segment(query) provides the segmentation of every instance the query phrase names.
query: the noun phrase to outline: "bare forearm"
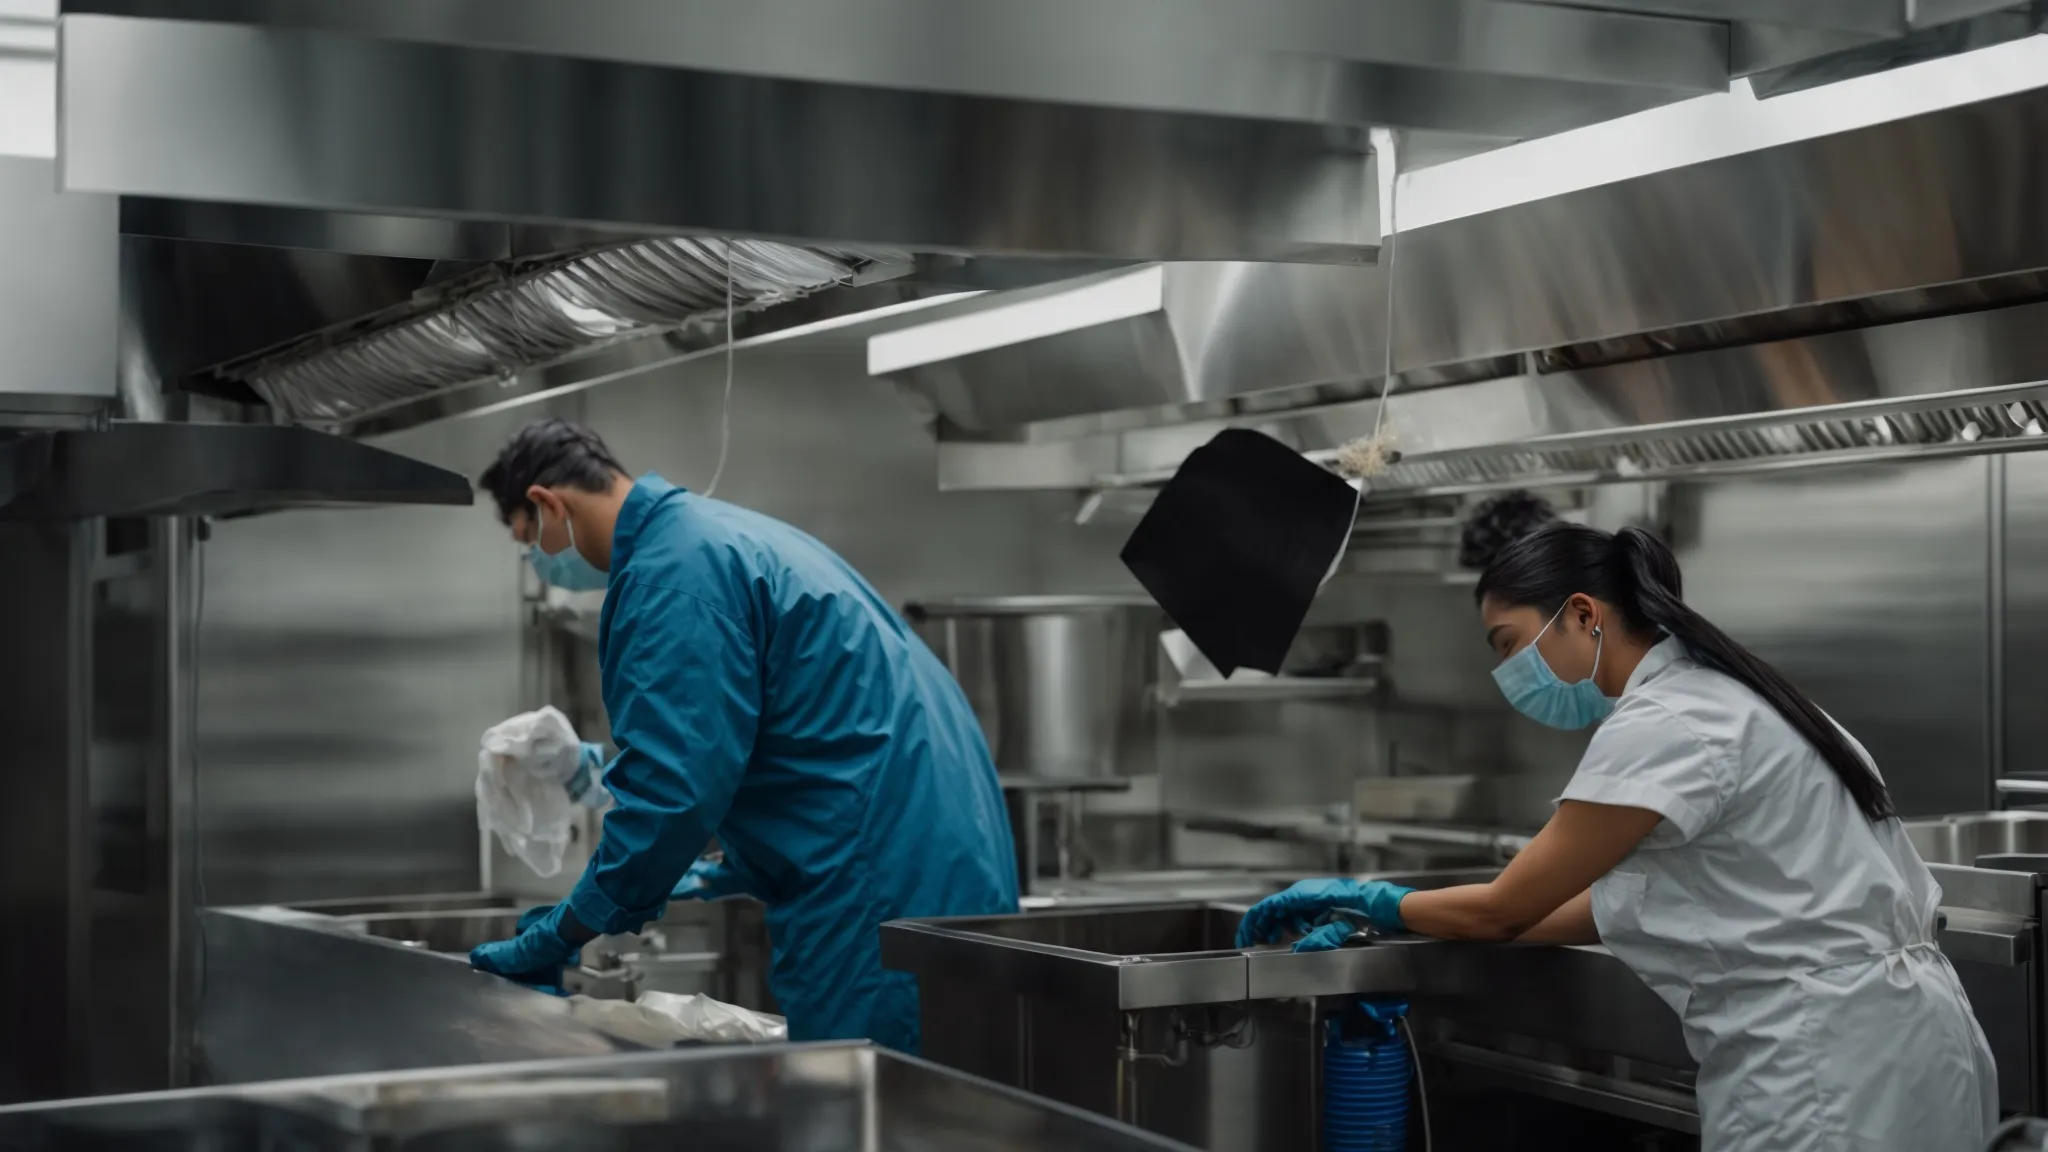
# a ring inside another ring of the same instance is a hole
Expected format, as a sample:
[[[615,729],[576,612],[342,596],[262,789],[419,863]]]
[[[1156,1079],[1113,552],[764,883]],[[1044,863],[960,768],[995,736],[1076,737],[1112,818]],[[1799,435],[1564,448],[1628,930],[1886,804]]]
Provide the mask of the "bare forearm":
[[[1401,919],[1410,931],[1441,939],[1488,941],[1506,941],[1518,938],[1531,924],[1531,918],[1510,908],[1495,884],[1478,884],[1414,892],[1403,898],[1400,907]]]
[[[1651,810],[1567,800],[1523,852],[1519,853],[1491,883],[1409,893],[1400,903],[1400,919],[1411,931],[1446,939],[1509,941],[1523,938],[1575,943],[1594,939],[1588,887],[1632,851],[1657,825],[1662,816]]]
[[[1535,926],[1517,938],[1520,942],[1565,945],[1598,943],[1598,934],[1592,915],[1590,889],[1571,899]]]

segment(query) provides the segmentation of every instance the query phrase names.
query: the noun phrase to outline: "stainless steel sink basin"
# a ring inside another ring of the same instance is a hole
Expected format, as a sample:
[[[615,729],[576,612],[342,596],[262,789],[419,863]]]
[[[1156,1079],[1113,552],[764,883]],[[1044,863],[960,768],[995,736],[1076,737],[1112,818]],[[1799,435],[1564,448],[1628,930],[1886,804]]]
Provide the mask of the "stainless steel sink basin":
[[[338,918],[338,926],[380,938],[399,941],[437,953],[466,954],[482,943],[509,939],[516,935],[520,912],[513,910],[467,910],[424,913],[383,913]]]
[[[961,931],[1112,956],[1151,956],[1233,950],[1235,933],[1242,915],[1241,909],[1230,905],[1179,905],[1002,916],[941,921],[948,927]]]
[[[514,936],[524,906],[517,900],[489,894],[465,893],[366,900],[310,902],[291,906],[294,911],[309,912],[332,918],[335,928],[405,943],[436,953],[466,954],[477,945]]]
[[[1974,865],[1980,856],[2002,854],[2048,853],[2048,813],[2014,812],[1990,812],[1965,814],[1903,822],[1908,837],[1924,861],[1931,864]]]
[[[763,909],[753,901],[691,902],[672,903],[663,918],[634,934],[602,938],[583,951],[583,967],[567,973],[567,986],[573,991],[613,998],[643,991],[708,994],[745,1007],[774,1011],[774,1003],[765,986],[768,945]],[[462,958],[480,944],[513,938],[521,915],[535,900],[473,892],[366,899],[317,901],[289,905],[283,911],[298,921],[327,930],[387,940],[442,957]]]

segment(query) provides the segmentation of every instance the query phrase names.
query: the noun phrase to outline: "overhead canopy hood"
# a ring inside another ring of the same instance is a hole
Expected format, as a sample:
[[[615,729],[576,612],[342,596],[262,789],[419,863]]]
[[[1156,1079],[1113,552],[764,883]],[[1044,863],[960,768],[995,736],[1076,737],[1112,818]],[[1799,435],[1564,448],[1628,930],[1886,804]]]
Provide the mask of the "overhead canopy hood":
[[[1288,57],[1247,11],[1188,23],[1184,5],[1063,0],[1040,4],[899,0],[882,4],[611,0],[75,0],[63,9],[61,152],[67,189],[321,212],[562,224],[626,233],[720,232],[831,247],[1059,257],[1370,260],[1379,241],[1366,124],[1336,60]],[[1551,55],[1561,68],[1605,29],[1644,27],[1621,43],[1646,51],[1603,66],[1620,74],[1561,82],[1591,107],[1515,97],[1548,81],[1513,78],[1492,100],[1522,136],[1693,94],[1726,82],[1719,28],[1536,10],[1536,18],[1572,33]],[[1325,18],[1286,36],[1329,32]]]
[[[854,5],[803,0],[64,0],[62,154],[67,188],[318,212],[566,224],[630,232],[715,231],[829,246],[1140,259],[1369,260],[1378,242],[1364,130],[1376,126],[1412,132],[1417,157],[1457,155],[1605,120],[1890,44],[1969,21],[1975,37],[2025,34],[2024,19],[1979,28],[1986,16],[2029,6],[1968,0],[1749,0],[1735,5],[1655,2],[1568,5],[1492,0],[887,0]],[[1899,49],[1872,67],[1931,49]]]
[[[1971,389],[2014,389],[2048,380],[2028,341],[2048,286],[2048,228],[2035,203],[2048,171],[2028,142],[2048,127],[2048,41],[2036,39],[1758,104],[1745,96],[1678,107],[1420,171],[1402,182],[1400,234],[1394,357],[1399,379],[1389,413],[1404,461],[1373,484],[1379,492],[1685,474],[1884,456],[2035,446],[2030,396],[2007,397],[1983,414]],[[894,333],[896,378],[925,395],[939,413],[944,479],[950,486],[1110,486],[1155,478],[1225,422],[1277,429],[1305,451],[1325,451],[1369,430],[1383,379],[1386,279],[1382,269],[1196,263],[1155,268],[1150,304],[1022,344],[967,346],[951,358],[903,354],[922,339],[916,328]],[[1593,153],[1654,170],[1613,172],[1587,186],[1578,161]],[[1523,440],[1587,435],[1535,451]],[[1946,360],[1902,342],[1936,340]],[[1013,299],[994,295],[976,303],[993,311]]]
[[[204,515],[229,516],[297,507],[361,504],[471,504],[471,485],[458,474],[374,447],[303,428],[257,425],[117,422],[102,428],[35,432],[0,441],[0,518],[69,520],[108,516]]]
[[[2019,33],[2006,3],[1910,0],[1667,0],[1565,5],[1497,0],[888,0],[856,5],[806,0],[64,0],[62,186],[122,195],[125,397],[168,385],[267,403],[280,415],[360,435],[609,379],[703,350],[701,277],[656,258],[659,302],[563,300],[562,282],[638,255],[674,255],[655,236],[723,234],[822,262],[759,286],[736,330],[749,339],[879,307],[916,307],[939,291],[1025,286],[1148,260],[1271,261],[1356,266],[1376,259],[1382,230],[1376,135],[1398,128],[1410,165],[1431,163],[1723,90],[1736,75],[1782,90],[1816,66],[1869,68],[1929,50],[1907,46],[1934,31],[1959,44]],[[1211,397],[1232,364],[1187,381],[1156,380],[1164,404]],[[1193,271],[1174,274],[1166,298],[1196,301],[1211,291]],[[1327,297],[1371,296],[1370,275]],[[1248,328],[1231,348],[1268,352]],[[1311,268],[1301,300],[1324,301]],[[1166,343],[1194,330],[1175,319]]]

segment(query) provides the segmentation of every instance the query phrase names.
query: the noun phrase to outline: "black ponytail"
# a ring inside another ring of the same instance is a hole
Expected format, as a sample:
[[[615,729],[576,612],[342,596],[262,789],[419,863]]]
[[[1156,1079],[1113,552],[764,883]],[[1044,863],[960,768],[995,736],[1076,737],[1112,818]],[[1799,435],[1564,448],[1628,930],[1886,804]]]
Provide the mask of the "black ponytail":
[[[1681,571],[1670,549],[1652,534],[1634,527],[1612,534],[1573,523],[1553,522],[1505,546],[1482,574],[1475,596],[1535,608],[1547,616],[1556,613],[1572,594],[1584,593],[1618,609],[1628,630],[1637,635],[1669,634],[1679,639],[1693,658],[1743,683],[1769,704],[1825,759],[1867,818],[1875,822],[1897,815],[1887,788],[1841,730],[1791,682],[1683,602]]]

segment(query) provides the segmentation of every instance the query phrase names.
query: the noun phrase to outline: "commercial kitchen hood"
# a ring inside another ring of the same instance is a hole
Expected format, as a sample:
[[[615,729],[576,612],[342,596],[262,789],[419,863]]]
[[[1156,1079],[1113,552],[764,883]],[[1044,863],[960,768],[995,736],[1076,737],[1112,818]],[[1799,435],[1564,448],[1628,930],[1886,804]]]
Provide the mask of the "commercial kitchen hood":
[[[471,504],[472,488],[461,475],[365,444],[303,428],[262,425],[115,422],[103,427],[25,433],[0,442],[0,519],[53,519],[177,515],[230,516],[297,507],[372,504]]]
[[[1865,459],[2042,446],[2035,388],[2048,378],[2035,334],[2048,290],[2048,236],[2032,194],[2048,176],[2030,142],[2048,125],[2048,40],[2037,38],[1761,103],[1743,94],[1683,105],[1423,170],[1401,178],[1394,342],[1397,385],[1387,413],[1403,460],[1372,483],[1376,493],[1697,475]],[[917,328],[891,333],[894,377],[923,395],[939,415],[942,483],[952,487],[1114,487],[1155,483],[1222,425],[1255,426],[1320,457],[1373,428],[1385,357],[1386,270],[1199,262],[1152,267],[1150,304],[1020,344],[966,346],[955,356],[919,356]],[[990,311],[1010,306],[999,294],[975,302]]]
[[[1417,157],[1461,155],[1723,90],[1737,77],[1776,90],[2033,31],[2031,6],[2006,0],[1621,0],[1603,5],[1491,0],[886,0],[850,6],[822,0],[63,0],[61,152],[67,189],[322,213],[573,225],[631,233],[714,232],[856,248],[1122,259],[1370,260],[1379,242],[1365,130],[1411,132]]]
[[[1773,90],[2028,31],[2028,6],[1975,0],[1745,0],[1561,5],[1517,0],[892,0],[860,5],[796,0],[64,0],[58,152],[64,189],[120,194],[123,240],[123,395],[135,415],[164,387],[266,403],[276,415],[361,436],[604,381],[700,353],[727,335],[705,300],[704,259],[734,235],[789,274],[746,279],[735,336],[758,338],[879,308],[915,308],[954,288],[1000,288],[1152,260],[1274,261],[1352,268],[1376,260],[1382,232],[1380,139],[1399,129],[1410,164],[1436,162],[1724,90],[1734,76]],[[1204,297],[1192,273],[1174,276],[1169,298]],[[1344,289],[1369,298],[1370,275]]]

